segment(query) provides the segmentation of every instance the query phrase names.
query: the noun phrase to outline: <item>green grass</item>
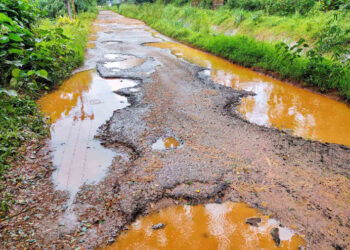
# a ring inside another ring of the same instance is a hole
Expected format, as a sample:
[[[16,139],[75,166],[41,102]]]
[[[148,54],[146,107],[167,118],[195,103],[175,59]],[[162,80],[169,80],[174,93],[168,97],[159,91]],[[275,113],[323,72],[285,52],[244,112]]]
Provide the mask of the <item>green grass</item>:
[[[152,27],[165,34],[178,40],[217,55],[244,66],[258,68],[267,71],[277,72],[282,80],[286,78],[304,82],[309,85],[318,86],[321,91],[336,89],[342,97],[350,99],[350,67],[337,60],[331,59],[327,54],[337,46],[327,46],[328,50],[323,53],[306,53],[306,50],[300,53],[295,52],[305,44],[301,42],[297,48],[292,49],[285,45],[280,48],[276,48],[277,42],[257,39],[258,30],[271,30],[271,26],[275,25],[277,30],[292,30],[298,39],[303,33],[309,33],[311,37],[327,26],[318,24],[310,30],[308,24],[303,24],[301,29],[307,28],[308,32],[299,32],[297,27],[305,17],[291,16],[257,16],[257,12],[249,12],[242,10],[228,10],[224,8],[216,11],[186,6],[179,7],[170,4],[166,5],[158,4],[145,4],[141,5],[123,4],[117,11],[126,16],[143,20]],[[331,17],[333,13],[329,12],[319,16],[311,16],[308,20],[326,20]],[[237,28],[239,32],[235,35],[225,35],[224,27]],[[349,24],[341,20],[341,25],[348,26]],[[261,24],[254,28],[252,22]],[[278,35],[278,31],[270,31],[274,35]],[[349,18],[348,13],[342,18]],[[311,39],[308,44],[316,42]],[[251,32],[244,32],[250,28]],[[347,46],[346,43],[339,46]],[[247,33],[251,35],[241,35]],[[214,24],[217,28],[213,29]]]

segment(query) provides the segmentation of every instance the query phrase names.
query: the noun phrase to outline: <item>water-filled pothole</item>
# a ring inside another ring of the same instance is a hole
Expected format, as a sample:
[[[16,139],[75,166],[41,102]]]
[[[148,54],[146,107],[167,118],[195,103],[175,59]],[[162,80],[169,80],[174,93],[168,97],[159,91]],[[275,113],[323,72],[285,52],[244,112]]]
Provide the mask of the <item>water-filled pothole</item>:
[[[174,137],[167,137],[165,138],[159,138],[156,142],[152,144],[152,149],[155,150],[159,150],[174,149],[179,147],[180,145],[181,147],[181,142]]]
[[[111,57],[116,56],[118,57],[113,58],[116,59],[119,57],[123,59],[121,60],[109,62],[105,62],[104,64],[104,67],[111,69],[126,69],[138,66],[144,63],[146,60],[145,58],[141,58],[131,55],[122,55],[118,56],[116,55],[118,54],[107,54],[106,56],[111,58]]]
[[[76,74],[66,81],[55,91],[42,97],[38,102],[40,109],[50,117],[52,122],[51,129],[51,143],[53,162],[57,169],[53,174],[54,182],[58,190],[69,190],[71,197],[71,201],[82,185],[99,181],[103,178],[107,169],[111,164],[115,154],[113,150],[103,147],[94,137],[98,128],[110,118],[115,110],[124,108],[129,105],[126,97],[115,94],[114,91],[124,88],[136,86],[139,82],[125,79],[103,79],[94,71],[85,71]]]
[[[242,89],[255,92],[256,96],[250,96],[243,99],[238,111],[248,120],[256,124],[291,130],[294,135],[301,136],[305,138],[346,145],[350,147],[350,108],[343,103],[334,100],[325,96],[297,87],[258,73],[246,68],[233,64],[228,61],[213,55],[178,43],[170,42],[165,42],[161,43],[150,43],[147,45],[171,50],[173,54],[188,61],[210,69],[211,78],[214,82],[237,89]]]
[[[292,230],[281,226],[279,222],[266,216],[264,216],[258,211],[249,207],[243,203],[225,203],[223,204],[212,204],[193,206],[188,205],[171,207],[164,209],[159,212],[138,219],[130,226],[128,231],[123,232],[116,240],[114,244],[105,248],[109,250],[116,249],[226,249],[299,249],[306,246],[305,240],[299,235]],[[248,224],[246,220],[252,217],[254,223]],[[278,248],[277,244],[278,239],[280,243]]]
[[[102,43],[105,43],[103,44],[110,45],[114,45],[122,43],[121,41],[106,41]]]

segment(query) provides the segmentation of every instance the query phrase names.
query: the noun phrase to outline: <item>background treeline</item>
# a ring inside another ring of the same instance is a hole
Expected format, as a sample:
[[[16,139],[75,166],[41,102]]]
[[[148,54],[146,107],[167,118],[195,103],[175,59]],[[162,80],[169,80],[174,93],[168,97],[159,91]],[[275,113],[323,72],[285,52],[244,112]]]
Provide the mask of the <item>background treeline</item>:
[[[37,0],[39,9],[43,11],[42,14],[47,17],[53,18],[67,14],[66,1],[67,0]],[[75,9],[77,13],[88,12],[95,12],[97,3],[96,0],[76,0],[74,1],[70,0],[71,4],[75,4],[74,9]],[[101,0],[100,3],[102,3]]]
[[[88,37],[91,21],[96,17],[97,9],[93,9],[97,2],[84,0],[75,0],[77,8],[77,16],[72,20],[64,16],[54,19],[44,18],[57,16],[57,11],[50,13],[44,10],[55,9],[59,1],[53,0],[15,0],[0,0],[0,7],[0,138],[0,180],[13,159],[17,154],[19,147],[24,146],[25,142],[47,134],[47,129],[35,101],[40,95],[56,86],[70,74],[72,70],[82,64],[84,57],[84,50]],[[59,10],[63,16],[65,8],[63,0]],[[92,10],[92,12],[84,12],[84,10]]]

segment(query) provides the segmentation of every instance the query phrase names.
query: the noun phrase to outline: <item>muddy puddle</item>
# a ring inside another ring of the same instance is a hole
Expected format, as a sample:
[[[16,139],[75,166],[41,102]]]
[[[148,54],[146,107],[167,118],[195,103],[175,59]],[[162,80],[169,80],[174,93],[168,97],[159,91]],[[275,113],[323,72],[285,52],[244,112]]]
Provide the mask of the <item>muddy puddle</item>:
[[[173,149],[178,147],[182,144],[176,138],[172,137],[168,137],[164,138],[159,138],[156,142],[152,144],[152,149],[155,150],[160,150]]]
[[[104,56],[106,57],[104,58],[111,60],[115,60],[117,61],[105,62],[103,66],[109,69],[126,69],[138,66],[142,64],[146,61],[146,59],[137,57],[132,55],[114,54],[108,54]]]
[[[126,97],[115,94],[114,91],[123,88],[136,86],[138,83],[132,80],[118,79],[102,79],[94,70],[81,72],[76,74],[66,81],[55,91],[42,97],[38,102],[41,110],[51,118],[51,138],[50,142],[52,150],[53,163],[57,169],[53,174],[53,180],[58,190],[69,190],[72,199],[82,185],[97,182],[103,178],[106,170],[111,165],[112,161],[115,156],[115,152],[110,149],[104,148],[94,137],[99,126],[105,123],[112,115],[114,110],[125,108],[128,104]]]
[[[249,207],[243,203],[225,203],[223,204],[212,204],[193,206],[186,205],[182,206],[177,206],[164,209],[159,212],[140,218],[130,225],[128,230],[122,233],[111,246],[105,248],[106,250],[123,249],[233,249],[297,249],[305,247],[305,241],[302,236],[298,235],[292,230],[284,227],[277,221],[264,216],[258,211]],[[247,218],[260,218],[262,221],[254,225],[246,224]],[[278,239],[275,234],[276,241],[280,240],[280,246],[278,247],[271,234],[272,230],[277,231],[273,228],[278,228]]]
[[[211,77],[214,82],[237,89],[242,89],[255,92],[257,96],[251,96],[243,99],[238,111],[249,121],[260,125],[273,127],[286,130],[291,130],[294,135],[301,136],[307,139],[320,140],[318,141],[342,144],[350,146],[350,108],[346,105],[330,98],[286,83],[258,73],[246,68],[238,66],[218,57],[178,43],[172,42],[165,42],[161,43],[151,43],[147,45],[165,49],[170,49],[173,54],[190,62],[205,67],[210,68]]]

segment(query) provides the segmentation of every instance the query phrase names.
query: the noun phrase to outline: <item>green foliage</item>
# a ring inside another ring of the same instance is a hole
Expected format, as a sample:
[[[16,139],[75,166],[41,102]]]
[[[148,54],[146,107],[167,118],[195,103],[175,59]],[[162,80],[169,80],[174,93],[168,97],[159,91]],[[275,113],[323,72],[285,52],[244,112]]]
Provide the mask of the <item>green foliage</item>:
[[[78,13],[89,12],[93,13],[97,13],[97,4],[96,0],[75,0],[75,8],[77,12]]]
[[[239,8],[251,11],[258,10],[263,10],[270,14],[274,14],[287,15],[293,13],[298,12],[302,14],[306,14],[309,10],[310,11],[317,1],[315,0],[227,0],[227,6],[231,8]]]
[[[25,1],[10,1],[10,4],[1,4],[0,23],[2,26],[0,36],[0,74],[4,77],[0,78],[2,87],[10,87],[14,89],[24,91],[32,95],[34,95],[41,90],[47,90],[59,81],[63,77],[67,76],[72,69],[80,64],[82,60],[80,55],[82,48],[76,48],[77,44],[75,40],[79,40],[79,44],[84,43],[81,39],[87,31],[86,26],[79,20],[67,25],[74,26],[75,30],[71,33],[69,38],[64,32],[64,24],[59,23],[58,25],[51,24],[45,27],[33,23],[39,11],[34,7]],[[73,35],[75,38],[71,39]],[[76,59],[78,55],[79,60]],[[17,10],[12,12],[11,10]]]
[[[45,17],[54,18],[67,14],[67,8],[66,10],[65,0],[37,0],[39,8],[44,11],[42,13]],[[77,12],[77,13],[90,12],[97,13],[97,4],[96,0],[74,0],[75,8]],[[101,0],[100,3],[102,4]]]
[[[221,33],[212,33],[209,28],[215,23],[224,22],[221,17],[227,13],[232,13],[225,10],[216,11],[196,9],[188,6],[180,7],[176,7],[172,5],[150,4],[142,5],[121,5],[119,10],[123,15],[144,20],[152,27],[169,36],[207,51],[223,57],[233,62],[238,63],[244,66],[259,68],[264,70],[277,72],[281,78],[288,78],[304,82],[307,84],[317,86],[323,91],[331,89],[337,89],[340,94],[350,99],[350,68],[349,61],[340,60],[341,57],[337,56],[332,52],[333,57],[326,57],[322,54],[321,45],[326,42],[320,38],[315,48],[310,48],[304,39],[300,39],[296,44],[290,46],[285,43],[275,43],[259,41],[254,38],[240,35],[228,36]],[[262,16],[254,12],[256,17],[251,18],[256,23],[261,22]],[[238,12],[244,17],[246,13]]]
[[[65,15],[67,10],[65,5],[64,0],[38,0],[38,6],[42,11],[43,9],[43,14],[48,17],[55,18],[55,17]]]
[[[315,34],[316,39],[316,47],[320,53],[329,52],[333,53],[333,57],[339,60],[344,56],[350,54],[350,52],[347,46],[350,40],[350,28],[342,28],[338,22],[338,16],[339,15],[335,14],[320,31]]]

